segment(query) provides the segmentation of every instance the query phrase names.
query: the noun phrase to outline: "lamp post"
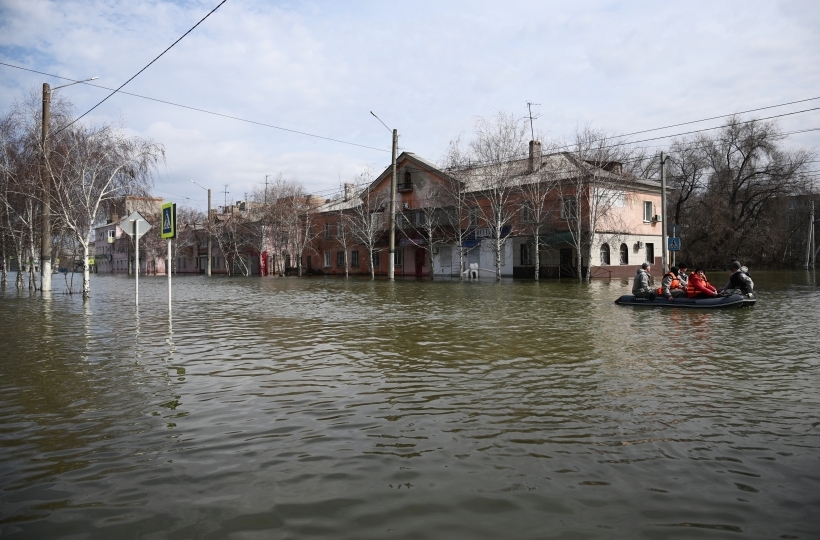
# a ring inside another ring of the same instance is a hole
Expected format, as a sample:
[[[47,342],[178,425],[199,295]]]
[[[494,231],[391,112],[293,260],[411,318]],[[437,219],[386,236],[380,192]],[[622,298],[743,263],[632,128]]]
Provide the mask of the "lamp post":
[[[211,188],[205,188],[191,179],[192,183],[201,188],[207,191],[208,196],[207,211],[207,218],[208,228],[207,232],[208,236],[207,243],[207,264],[206,275],[211,277],[212,263],[212,237],[210,228],[211,220]]]
[[[51,256],[51,226],[50,213],[51,181],[48,166],[48,144],[49,134],[51,93],[55,90],[76,84],[98,79],[96,76],[91,78],[56,87],[52,89],[48,83],[43,83],[43,101],[41,135],[42,155],[42,181],[43,193],[41,219],[41,253],[40,260],[41,282],[41,291],[51,291],[51,275],[52,271]]]
[[[397,154],[397,141],[398,137],[396,128],[391,131],[393,136],[392,143],[392,174],[391,181],[390,204],[389,231],[389,250],[388,273],[388,280],[394,280],[395,254],[395,231],[397,176],[396,162]],[[371,114],[391,132],[390,128],[376,115],[371,110]]]

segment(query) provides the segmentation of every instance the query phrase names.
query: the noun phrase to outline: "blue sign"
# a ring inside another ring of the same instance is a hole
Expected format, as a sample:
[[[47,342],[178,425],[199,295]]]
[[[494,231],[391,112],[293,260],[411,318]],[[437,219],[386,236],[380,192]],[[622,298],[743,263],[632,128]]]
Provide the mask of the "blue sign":
[[[678,237],[669,237],[668,240],[668,250],[671,251],[680,251],[681,247],[681,239]]]

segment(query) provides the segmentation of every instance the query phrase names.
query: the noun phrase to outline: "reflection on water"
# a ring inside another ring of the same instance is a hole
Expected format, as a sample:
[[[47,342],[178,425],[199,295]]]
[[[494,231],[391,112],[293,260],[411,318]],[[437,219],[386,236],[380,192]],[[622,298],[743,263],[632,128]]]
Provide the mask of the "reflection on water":
[[[386,538],[699,538],[814,538],[820,528],[819,408],[820,402],[818,291],[813,273],[756,273],[760,301],[754,309],[711,312],[647,310],[615,306],[611,301],[630,287],[627,282],[532,282],[478,283],[313,279],[175,278],[173,316],[168,312],[166,279],[143,278],[139,311],[133,305],[133,282],[123,277],[94,276],[92,302],[58,294],[45,298],[8,289],[0,299],[2,329],[0,535],[15,538]]]

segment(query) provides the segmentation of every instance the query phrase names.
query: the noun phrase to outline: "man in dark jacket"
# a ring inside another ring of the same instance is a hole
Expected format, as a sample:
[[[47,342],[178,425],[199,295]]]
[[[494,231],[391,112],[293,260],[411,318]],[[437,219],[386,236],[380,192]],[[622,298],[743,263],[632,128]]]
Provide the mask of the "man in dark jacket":
[[[733,261],[729,266],[731,274],[728,283],[719,290],[723,295],[740,294],[748,294],[753,293],[754,288],[754,284],[749,274],[747,268],[743,266],[737,261]]]
[[[649,273],[651,268],[649,262],[644,262],[637,272],[633,282],[632,293],[637,298],[649,298],[654,300],[656,294],[652,287],[652,279]]]

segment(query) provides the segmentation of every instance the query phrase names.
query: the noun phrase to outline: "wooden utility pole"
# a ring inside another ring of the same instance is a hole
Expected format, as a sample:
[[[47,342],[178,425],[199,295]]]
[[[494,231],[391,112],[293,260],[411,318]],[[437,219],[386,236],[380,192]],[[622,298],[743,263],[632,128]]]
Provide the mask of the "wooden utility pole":
[[[396,163],[397,155],[397,143],[398,137],[396,129],[393,129],[392,160],[392,173],[391,182],[390,205],[389,242],[388,280],[393,280],[395,273],[395,236],[396,208],[397,182],[397,167]]]
[[[52,275],[51,252],[51,215],[50,205],[51,189],[50,172],[48,168],[48,145],[50,118],[51,89],[49,83],[43,83],[42,135],[42,171],[41,176],[43,192],[41,207],[41,253],[40,257],[41,291],[51,291],[52,287],[51,280]]]
[[[211,190],[209,187],[207,190],[208,195],[207,214],[208,231],[207,250],[207,266],[206,275],[211,277],[212,269],[212,233],[211,200]]]
[[[815,267],[816,254],[815,243],[816,242],[815,235],[815,205],[812,199],[811,204],[810,219],[807,243],[807,249],[805,267],[807,269],[814,269]]]
[[[665,163],[664,153],[662,151],[660,156],[661,160],[661,214],[662,236],[662,260],[663,272],[665,273],[669,271],[668,262],[668,241],[666,223],[666,186]],[[647,261],[651,264],[654,264],[654,261]]]

